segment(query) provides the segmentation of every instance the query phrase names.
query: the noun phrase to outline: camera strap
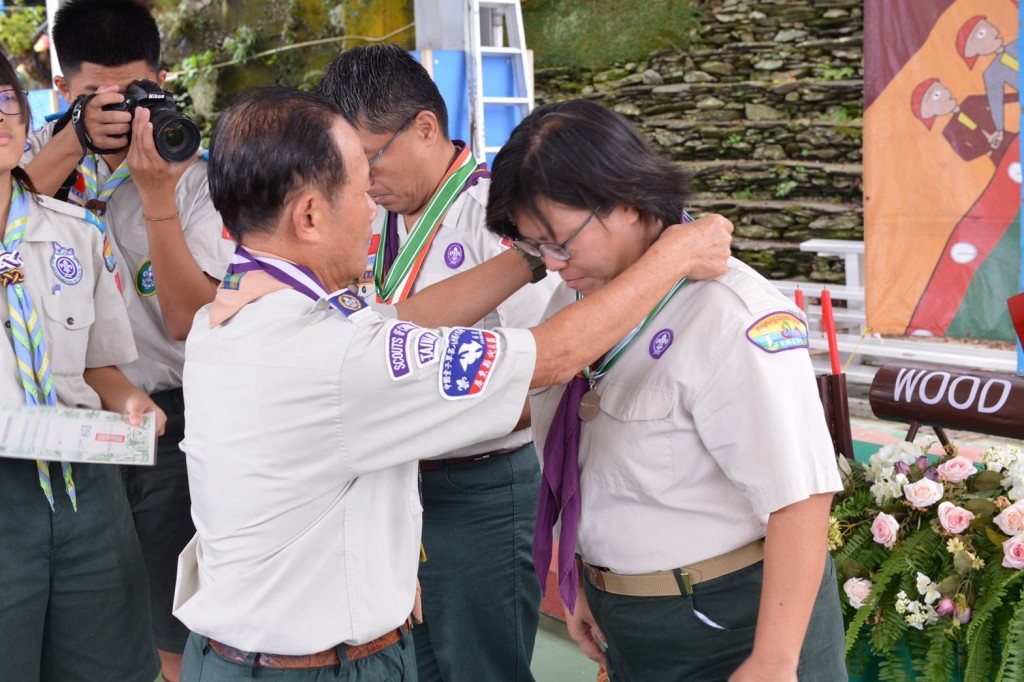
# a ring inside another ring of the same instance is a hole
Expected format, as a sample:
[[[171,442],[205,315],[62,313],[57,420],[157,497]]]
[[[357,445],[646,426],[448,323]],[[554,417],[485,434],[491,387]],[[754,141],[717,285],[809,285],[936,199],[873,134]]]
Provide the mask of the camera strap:
[[[71,121],[79,141],[82,147],[83,157],[90,151],[100,155],[118,153],[127,149],[129,145],[125,145],[121,147],[112,149],[102,149],[95,146],[88,134],[85,121],[85,108],[90,100],[96,96],[96,93],[79,95],[74,101],[71,107]]]

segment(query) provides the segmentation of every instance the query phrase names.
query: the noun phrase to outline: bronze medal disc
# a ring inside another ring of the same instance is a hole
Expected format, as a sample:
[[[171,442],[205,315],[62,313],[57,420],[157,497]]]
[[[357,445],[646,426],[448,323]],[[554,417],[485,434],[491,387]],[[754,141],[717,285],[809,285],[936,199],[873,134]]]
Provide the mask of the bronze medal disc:
[[[579,404],[578,413],[579,418],[584,421],[589,421],[594,419],[600,412],[600,396],[595,390],[591,389],[583,395]]]

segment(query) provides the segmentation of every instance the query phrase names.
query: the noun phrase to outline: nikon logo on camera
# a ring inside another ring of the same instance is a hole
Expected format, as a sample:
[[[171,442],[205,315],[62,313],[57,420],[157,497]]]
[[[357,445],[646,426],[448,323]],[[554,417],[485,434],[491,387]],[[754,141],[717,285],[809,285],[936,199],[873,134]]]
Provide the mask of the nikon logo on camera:
[[[139,79],[132,82],[126,89],[123,102],[105,106],[103,110],[126,111],[134,117],[136,109],[142,107],[149,109],[154,130],[154,141],[157,150],[163,158],[173,162],[185,161],[193,156],[200,146],[200,131],[194,122],[181,112],[172,94],[153,81],[144,79]]]

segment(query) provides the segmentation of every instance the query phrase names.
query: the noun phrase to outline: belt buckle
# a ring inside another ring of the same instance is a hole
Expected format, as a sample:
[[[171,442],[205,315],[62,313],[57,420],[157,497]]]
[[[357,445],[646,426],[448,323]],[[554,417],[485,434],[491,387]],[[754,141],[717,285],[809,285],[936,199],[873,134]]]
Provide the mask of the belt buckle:
[[[692,596],[694,591],[693,588],[693,583],[690,574],[682,568],[676,568],[672,572],[679,586],[680,592],[688,596]]]

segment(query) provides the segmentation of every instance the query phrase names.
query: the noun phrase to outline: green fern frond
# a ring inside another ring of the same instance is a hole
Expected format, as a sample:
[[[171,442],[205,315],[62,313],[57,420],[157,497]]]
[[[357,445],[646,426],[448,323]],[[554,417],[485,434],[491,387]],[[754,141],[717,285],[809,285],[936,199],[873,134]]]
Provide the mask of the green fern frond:
[[[1005,637],[1001,643],[1002,647],[1002,658],[999,671],[996,679],[1000,682],[1024,682],[1024,609],[1019,606],[1021,598],[1024,598],[1024,594],[1019,590],[1014,590],[1015,599],[1012,600],[1014,607],[1010,609],[1012,613],[1005,631]]]

